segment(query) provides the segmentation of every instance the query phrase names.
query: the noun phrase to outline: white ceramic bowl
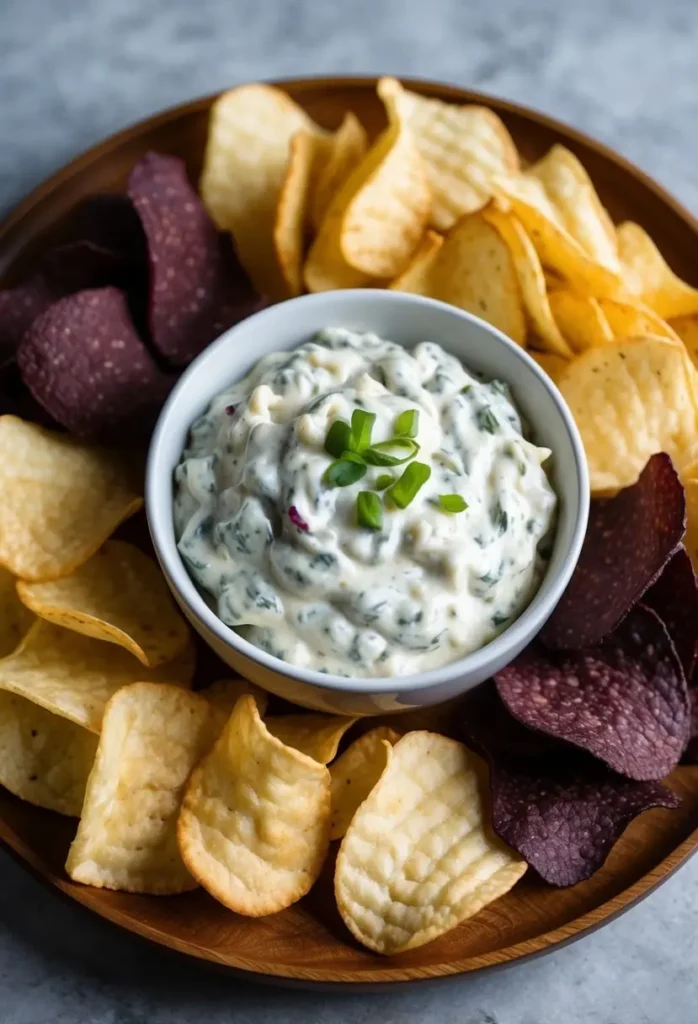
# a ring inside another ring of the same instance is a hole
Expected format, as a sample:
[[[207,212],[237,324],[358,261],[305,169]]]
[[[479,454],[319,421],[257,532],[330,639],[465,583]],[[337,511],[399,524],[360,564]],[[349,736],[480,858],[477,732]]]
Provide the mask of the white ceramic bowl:
[[[268,690],[306,707],[352,715],[367,715],[436,703],[457,695],[483,681],[514,658],[542,627],[565,589],[578,558],[586,529],[589,489],[584,451],[576,426],[557,389],[531,358],[492,326],[467,313],[440,302],[388,290],[346,290],[305,296],[268,308],[229,330],[199,356],[182,376],[163,409],[152,440],[147,467],[146,504],[149,526],[158,558],[174,596],[191,624],[230,667]],[[378,335],[410,347],[423,340],[435,341],[461,359],[465,367],[509,382],[516,402],[530,424],[535,441],[553,449],[553,483],[561,502],[554,548],[545,577],[531,604],[508,629],[486,646],[454,662],[421,674],[392,678],[349,679],[300,668],[277,659],[245,641],[215,615],[192,582],[177,550],[173,524],[173,473],[185,445],[189,427],[217,393],[246,374],[262,355],[298,346],[319,329],[329,326],[375,331]]]

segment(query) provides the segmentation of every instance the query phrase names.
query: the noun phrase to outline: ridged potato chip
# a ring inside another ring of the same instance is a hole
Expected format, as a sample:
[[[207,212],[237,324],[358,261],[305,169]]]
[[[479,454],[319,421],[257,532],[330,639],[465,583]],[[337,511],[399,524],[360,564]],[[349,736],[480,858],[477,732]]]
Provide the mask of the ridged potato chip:
[[[310,215],[311,225],[318,231],[333,197],[339,190],[349,175],[363,158],[368,148],[368,138],[365,130],[356,116],[351,112],[347,112],[340,126],[331,138],[329,151],[323,164],[319,169],[310,199]]]
[[[389,762],[379,781],[358,809],[341,844],[336,864],[335,891],[338,907],[347,926],[359,942],[376,952],[392,955],[432,941],[510,890],[526,871],[527,864],[493,835],[487,823],[483,792],[483,765],[461,743],[434,733],[412,731],[393,746]]]
[[[613,337],[617,339],[647,335],[671,338],[678,340],[678,335],[669,324],[651,309],[642,303],[618,299],[602,299],[598,300],[602,312],[611,330]]]
[[[433,198],[430,223],[440,231],[447,231],[464,214],[474,212],[484,206],[492,196],[492,180],[498,174],[516,173],[519,169],[519,158],[514,142],[500,118],[490,108],[474,105],[457,105],[426,97],[393,85],[398,105],[414,137],[425,164]]]
[[[31,628],[17,649],[10,655],[0,661],[0,690],[15,693],[94,732],[100,732],[106,702],[123,686],[138,681],[172,682],[185,686],[190,684],[194,672],[193,648],[187,648],[178,658],[156,669],[145,668],[132,654],[116,646],[49,623],[39,619]]]
[[[271,716],[265,720],[265,725],[271,734],[288,746],[298,750],[322,764],[327,764],[335,758],[340,741],[345,733],[358,719],[320,714],[291,714],[285,715]]]
[[[329,845],[330,781],[328,768],[273,737],[262,722],[252,696],[242,696],[238,702],[224,730],[212,750],[193,772],[183,800],[177,828],[180,853],[188,869],[210,894],[232,910],[250,916],[268,915],[289,906],[308,892],[321,870]]]
[[[177,845],[176,825],[185,785],[192,770],[214,740],[212,708],[202,697],[174,686],[137,683],[121,688],[108,703],[94,765],[89,777],[79,828],[68,855],[65,871],[76,881],[102,888],[153,894],[172,894],[192,890],[198,886],[182,862]]]
[[[574,352],[583,352],[587,349],[605,345],[613,341],[614,335],[601,307],[600,300],[565,288],[549,292],[549,302],[551,310],[561,332]]]
[[[190,637],[188,626],[177,609],[157,563],[133,545],[120,541],[108,541],[99,551],[73,573],[58,580],[41,583],[18,582],[17,589],[22,602],[40,618],[91,637],[116,644],[128,650],[143,664],[150,667],[166,664],[186,648]]]
[[[667,452],[680,470],[698,430],[698,373],[682,346],[668,339],[647,337],[616,342],[589,350],[570,363],[557,383],[573,414],[584,442],[592,492],[614,491],[634,483],[650,457],[657,452]]]
[[[86,445],[64,435],[54,433],[10,415],[0,416],[0,487],[3,497],[0,506],[0,563],[16,576],[33,581],[52,580],[71,573],[97,551],[118,525],[140,508],[142,501],[134,489],[126,466],[113,452]]]
[[[227,717],[231,714],[239,698],[244,695],[250,695],[255,699],[260,716],[264,716],[268,701],[268,694],[258,686],[241,678],[216,680],[199,692],[219,711]]]
[[[560,145],[554,145],[544,157],[518,176],[498,176],[496,180],[497,192],[509,202],[530,236],[545,266],[560,274],[578,291],[594,296],[619,294],[623,286],[614,225],[600,200],[586,171],[576,156]]]
[[[80,816],[88,777],[94,761],[98,740],[93,733],[15,694],[0,691],[0,784],[20,798],[41,807],[69,816]]]
[[[294,297],[300,294],[303,288],[302,271],[304,257],[306,213],[309,200],[314,160],[316,155],[316,141],[318,136],[308,131],[300,131],[291,138],[289,161],[280,193],[273,230],[273,239],[276,257],[286,288],[287,297]]]
[[[652,239],[640,225],[632,222],[624,222],[617,227],[617,242],[624,284],[629,294],[642,301],[661,317],[667,320],[698,313],[698,290],[681,280],[670,268]]]
[[[400,734],[386,725],[371,730],[354,741],[330,767],[331,785],[331,821],[330,840],[336,840],[344,836],[355,813],[374,787],[386,768],[390,755],[391,746],[400,739]]]
[[[21,602],[17,592],[16,579],[9,571],[0,566],[0,658],[4,658],[14,650],[27,632],[34,620],[34,616],[25,605]]]
[[[273,231],[280,195],[287,172],[291,140],[298,132],[320,133],[320,129],[286,93],[272,86],[253,84],[229,90],[216,99],[211,109],[203,172],[200,181],[200,193],[205,206],[219,228],[232,233],[242,262],[258,291],[273,301],[288,297],[288,292],[274,249]]]
[[[511,254],[517,273],[525,310],[532,330],[541,342],[552,352],[567,358],[571,357],[572,351],[560,330],[553,316],[548,299],[544,274],[540,260],[535,248],[517,217],[509,211],[500,210],[493,202],[482,210],[482,215],[487,222],[497,229]]]

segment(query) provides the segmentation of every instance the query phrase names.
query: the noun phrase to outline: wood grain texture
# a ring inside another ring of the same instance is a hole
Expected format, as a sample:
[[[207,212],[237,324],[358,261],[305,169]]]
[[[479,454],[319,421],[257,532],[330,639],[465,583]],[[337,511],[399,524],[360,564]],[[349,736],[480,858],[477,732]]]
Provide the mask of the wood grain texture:
[[[602,869],[593,878],[568,890],[555,890],[527,875],[509,894],[436,942],[392,958],[379,957],[358,946],[344,927],[332,899],[333,852],[315,889],[301,902],[270,918],[248,919],[232,914],[201,891],[175,897],[152,898],[93,889],[71,882],[62,869],[76,823],[21,802],[0,788],[0,840],[32,871],[63,894],[126,929],[174,950],[237,970],[301,982],[366,986],[431,979],[499,966],[539,954],[589,932],[635,904],[679,867],[698,848],[698,767],[677,768],[668,782],[683,798],[678,811],[654,810],[641,815],[627,830]],[[183,156],[195,181],[200,169],[210,97],[163,113],[106,140],[64,168],[27,197],[0,228],[0,286],[19,281],[47,245],[59,238],[69,213],[86,195],[123,189],[130,167],[149,149]],[[698,222],[655,183],[610,150],[549,118],[502,101],[452,87],[413,81],[410,87],[441,99],[488,104],[503,117],[524,157],[533,160],[555,142],[563,142],[582,159],[614,219],[633,218],[653,235],[674,270],[698,286]],[[354,110],[373,136],[383,125],[382,107],[375,95],[373,78],[319,79],[280,83],[326,128],[337,128],[346,110]]]

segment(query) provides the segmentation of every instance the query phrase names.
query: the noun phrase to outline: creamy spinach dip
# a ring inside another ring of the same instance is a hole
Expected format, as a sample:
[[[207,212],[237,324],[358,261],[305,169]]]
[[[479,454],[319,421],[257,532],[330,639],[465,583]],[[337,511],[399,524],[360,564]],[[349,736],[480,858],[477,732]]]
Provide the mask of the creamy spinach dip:
[[[246,377],[219,394],[193,426],[175,475],[174,521],[179,550],[189,572],[222,620],[268,654],[302,667],[347,676],[399,676],[423,671],[452,661],[485,645],[521,614],[539,586],[554,526],[556,497],[543,466],[551,453],[526,439],[521,419],[505,383],[481,380],[433,341],[424,341],[410,350],[374,335],[329,327],[293,351],[264,356]]]

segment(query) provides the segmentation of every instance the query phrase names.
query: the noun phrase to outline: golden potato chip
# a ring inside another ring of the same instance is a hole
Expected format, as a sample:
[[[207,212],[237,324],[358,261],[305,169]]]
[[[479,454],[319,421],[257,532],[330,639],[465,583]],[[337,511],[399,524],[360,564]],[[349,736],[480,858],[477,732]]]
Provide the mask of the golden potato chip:
[[[0,658],[7,656],[15,649],[34,621],[34,617],[21,601],[17,592],[16,578],[7,570],[0,565]]]
[[[646,337],[611,343],[599,348],[592,348],[571,362],[559,379],[558,386],[572,411],[583,440],[588,463],[592,491],[601,492],[619,489],[633,484],[650,457],[657,452],[667,452],[680,468],[698,430],[698,374],[683,347],[668,339]]]
[[[698,366],[698,315],[694,316],[687,316],[676,318],[669,322],[669,326],[678,336],[683,342],[693,363]]]
[[[625,222],[617,227],[617,241],[624,283],[628,292],[648,306],[657,314],[666,320],[698,313],[698,290],[681,280],[670,268],[652,239],[640,225],[632,222]]]
[[[678,335],[669,324],[648,307],[639,302],[617,299],[602,299],[598,300],[602,312],[615,339],[619,339],[649,335],[671,338],[678,340]]]
[[[382,284],[382,280],[361,272],[350,266],[345,260],[340,245],[340,239],[344,215],[344,206],[337,203],[336,196],[328,208],[319,231],[309,251],[303,269],[303,279],[308,291],[317,293],[330,290],[368,287]]]
[[[221,95],[212,105],[200,190],[203,202],[219,228],[232,233],[242,262],[259,292],[274,300],[285,298],[289,294],[274,249],[274,227],[280,195],[287,172],[291,140],[298,132],[321,133],[320,129],[286,93],[272,86],[253,84],[232,89]]]
[[[57,579],[74,571],[99,549],[119,523],[137,511],[143,502],[133,488],[125,465],[113,452],[86,445],[62,434],[56,434],[7,414],[0,419],[0,563],[16,576],[33,581]]]
[[[557,383],[563,371],[569,364],[569,360],[563,358],[552,353],[545,353],[529,349],[528,353],[552,380]]]
[[[349,175],[363,158],[368,148],[368,139],[365,130],[353,112],[347,112],[340,126],[331,138],[329,152],[326,159],[320,168],[312,190],[310,201],[310,217],[312,226],[318,230],[333,197],[339,190]]]
[[[167,663],[184,650],[189,640],[189,628],[176,607],[157,563],[133,545],[120,541],[108,541],[99,551],[70,575],[55,581],[40,583],[18,582],[17,589],[22,602],[38,616],[55,624],[126,648],[145,665],[153,667]]]
[[[394,80],[382,80],[391,82],[397,103],[414,137],[425,164],[433,198],[430,224],[445,232],[464,214],[474,212],[484,206],[492,196],[492,181],[497,174],[516,173],[519,169],[519,158],[514,142],[500,118],[491,110],[483,106],[450,104],[405,90]]]
[[[294,297],[300,294],[303,288],[302,274],[305,240],[305,223],[317,136],[308,131],[300,131],[291,138],[289,163],[279,196],[273,231],[273,239],[276,256],[286,287],[286,297]]]
[[[329,845],[330,777],[327,767],[274,738],[262,722],[253,698],[245,695],[238,702],[219,740],[192,774],[185,793],[177,829],[180,852],[188,869],[210,894],[232,910],[250,916],[269,914],[287,907],[308,892],[321,870]]]
[[[554,145],[543,158],[519,175],[500,176],[496,178],[497,193],[508,200],[531,238],[545,266],[562,275],[577,290],[590,295],[614,295],[622,290],[621,270],[614,227],[586,171],[576,156],[560,145]]]
[[[225,720],[231,714],[239,698],[244,695],[251,695],[256,702],[260,716],[264,716],[268,702],[268,694],[258,686],[242,678],[234,678],[217,680],[200,691],[201,695],[207,698],[211,704],[225,715]]]
[[[120,689],[108,702],[94,765],[89,777],[80,823],[66,861],[66,871],[73,880],[101,888],[153,894],[168,894],[188,891],[198,887],[179,856],[176,832],[177,820],[186,782],[194,766],[212,743],[212,711],[206,699],[177,687],[138,682]]]
[[[161,681],[189,685],[194,667],[191,648],[186,649],[178,658],[156,669],[145,668],[132,654],[120,648],[39,619],[31,628],[17,649],[10,655],[0,661],[0,690],[15,693],[94,732],[100,732],[106,702],[123,686],[137,681]]]
[[[0,691],[0,784],[17,796],[38,806],[69,816],[80,816],[87,780],[94,760],[98,739],[93,733],[15,694]]]
[[[513,213],[499,209],[493,202],[482,210],[483,219],[497,229],[510,252],[517,272],[523,303],[532,331],[550,351],[564,357],[571,357],[572,351],[562,334],[553,316],[548,299],[545,279],[541,263],[535,248],[519,220]]]
[[[355,813],[374,787],[387,765],[390,755],[391,745],[399,740],[400,734],[389,727],[383,726],[371,730],[354,741],[330,767],[331,785],[331,840],[339,839],[344,836]]]
[[[526,871],[527,864],[493,835],[489,827],[482,792],[484,766],[460,743],[432,732],[411,732],[393,746],[386,769],[353,818],[338,853],[335,877],[335,893],[341,916],[358,941],[379,953],[393,954],[425,944],[448,931],[511,889]]]
[[[444,241],[443,236],[429,229],[423,237],[406,268],[389,285],[389,290],[394,290],[426,295],[430,294],[431,287],[429,275],[435,262],[435,258],[442,246]]]
[[[288,746],[298,750],[322,764],[326,764],[333,760],[336,755],[339,744],[344,734],[358,719],[320,714],[292,714],[272,716],[265,720],[265,724],[270,733]]]
[[[582,352],[590,348],[606,345],[613,340],[613,333],[598,300],[566,288],[550,292],[549,297],[550,308],[559,327],[574,352]]]

